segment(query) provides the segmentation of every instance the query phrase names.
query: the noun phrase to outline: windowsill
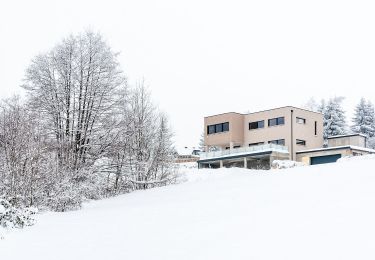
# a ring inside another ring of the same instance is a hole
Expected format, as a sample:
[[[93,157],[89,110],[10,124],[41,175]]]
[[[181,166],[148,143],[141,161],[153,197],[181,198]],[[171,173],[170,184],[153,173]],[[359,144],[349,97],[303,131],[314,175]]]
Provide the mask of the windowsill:
[[[207,136],[218,135],[228,133],[231,131],[226,131],[224,132],[215,133],[207,134]]]
[[[251,129],[248,130],[250,131],[263,130],[265,129],[264,126],[263,128]]]
[[[269,128],[278,127],[285,126],[285,122],[284,124],[277,125],[269,126],[267,127]]]

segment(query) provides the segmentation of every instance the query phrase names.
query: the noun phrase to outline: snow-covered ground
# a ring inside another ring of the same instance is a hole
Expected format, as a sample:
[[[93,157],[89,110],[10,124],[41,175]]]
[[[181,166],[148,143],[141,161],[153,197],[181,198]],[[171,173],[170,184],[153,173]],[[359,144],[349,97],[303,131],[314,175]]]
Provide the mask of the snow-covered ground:
[[[375,259],[375,157],[364,160],[344,160],[335,164],[266,171],[256,171],[240,169],[202,170],[188,170],[186,183],[145,191],[141,191],[111,199],[88,203],[82,210],[64,213],[48,213],[38,216],[38,222],[35,226],[7,234],[6,238],[0,241],[0,260],[36,259],[40,260],[77,259],[129,259],[166,260],[229,259],[316,260]]]

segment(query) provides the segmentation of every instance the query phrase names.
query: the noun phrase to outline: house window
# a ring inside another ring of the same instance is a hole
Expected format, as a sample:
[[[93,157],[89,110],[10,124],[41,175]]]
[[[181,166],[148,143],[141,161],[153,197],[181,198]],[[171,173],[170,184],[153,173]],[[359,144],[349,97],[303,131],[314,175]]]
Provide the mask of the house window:
[[[262,145],[265,143],[263,142],[259,142],[255,143],[251,143],[250,142],[249,147],[255,146]]]
[[[249,123],[249,130],[257,129],[260,128],[264,128],[264,120],[260,121],[252,122]]]
[[[223,132],[229,131],[229,122],[225,122],[227,123],[223,123]]]
[[[270,144],[285,145],[285,139],[280,139],[276,140],[274,140],[267,142]]]
[[[285,122],[285,118],[283,117],[279,117],[277,118],[269,119],[268,122],[268,126],[270,126],[283,125]]]
[[[299,145],[304,145],[305,146],[306,145],[306,141],[305,140],[297,139],[296,140],[296,144]]]
[[[296,123],[302,124],[306,124],[306,119],[305,118],[297,117],[296,118]]]
[[[216,125],[215,126],[215,132],[218,133],[223,132],[223,125],[222,124],[218,124]]]
[[[207,134],[211,134],[225,132],[229,131],[229,122],[224,122],[226,123],[222,123],[213,125],[208,125],[207,128]]]
[[[208,127],[208,132],[207,130],[208,134],[212,134],[215,133],[215,125],[211,125],[209,126]]]

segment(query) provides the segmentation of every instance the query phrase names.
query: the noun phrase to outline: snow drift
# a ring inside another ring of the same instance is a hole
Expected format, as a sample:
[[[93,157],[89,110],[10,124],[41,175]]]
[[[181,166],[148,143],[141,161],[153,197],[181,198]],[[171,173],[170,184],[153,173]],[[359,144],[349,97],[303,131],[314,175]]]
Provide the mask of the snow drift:
[[[375,172],[373,168],[375,158],[363,157],[367,160],[357,158],[340,163],[269,171],[259,171],[240,169],[198,170],[186,170],[187,182],[180,184],[144,191],[140,191],[110,199],[85,204],[83,210],[72,212],[43,214],[39,216],[37,225],[10,234],[0,242],[0,259],[15,259],[158,259],[163,260],[174,259],[237,259],[284,259],[293,260],[375,259]]]

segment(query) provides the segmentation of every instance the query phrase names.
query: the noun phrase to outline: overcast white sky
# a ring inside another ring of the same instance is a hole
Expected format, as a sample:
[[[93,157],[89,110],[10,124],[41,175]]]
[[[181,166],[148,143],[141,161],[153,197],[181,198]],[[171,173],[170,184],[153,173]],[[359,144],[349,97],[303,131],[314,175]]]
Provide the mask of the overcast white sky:
[[[199,0],[179,1],[175,0],[93,1],[66,0],[62,1],[2,1],[0,8],[0,97],[6,97],[22,91],[19,87],[26,68],[34,56],[51,48],[64,37],[71,33],[78,33],[87,28],[101,32],[115,51],[121,51],[120,61],[130,83],[144,77],[152,92],[153,97],[160,107],[169,114],[178,146],[196,146],[203,128],[203,116],[232,111],[239,112],[254,111],[287,105],[299,106],[313,96],[318,99],[339,95],[346,96],[345,107],[350,111],[362,95],[375,102],[375,1],[320,0],[310,1],[269,1],[265,0],[247,1],[209,1]]]

